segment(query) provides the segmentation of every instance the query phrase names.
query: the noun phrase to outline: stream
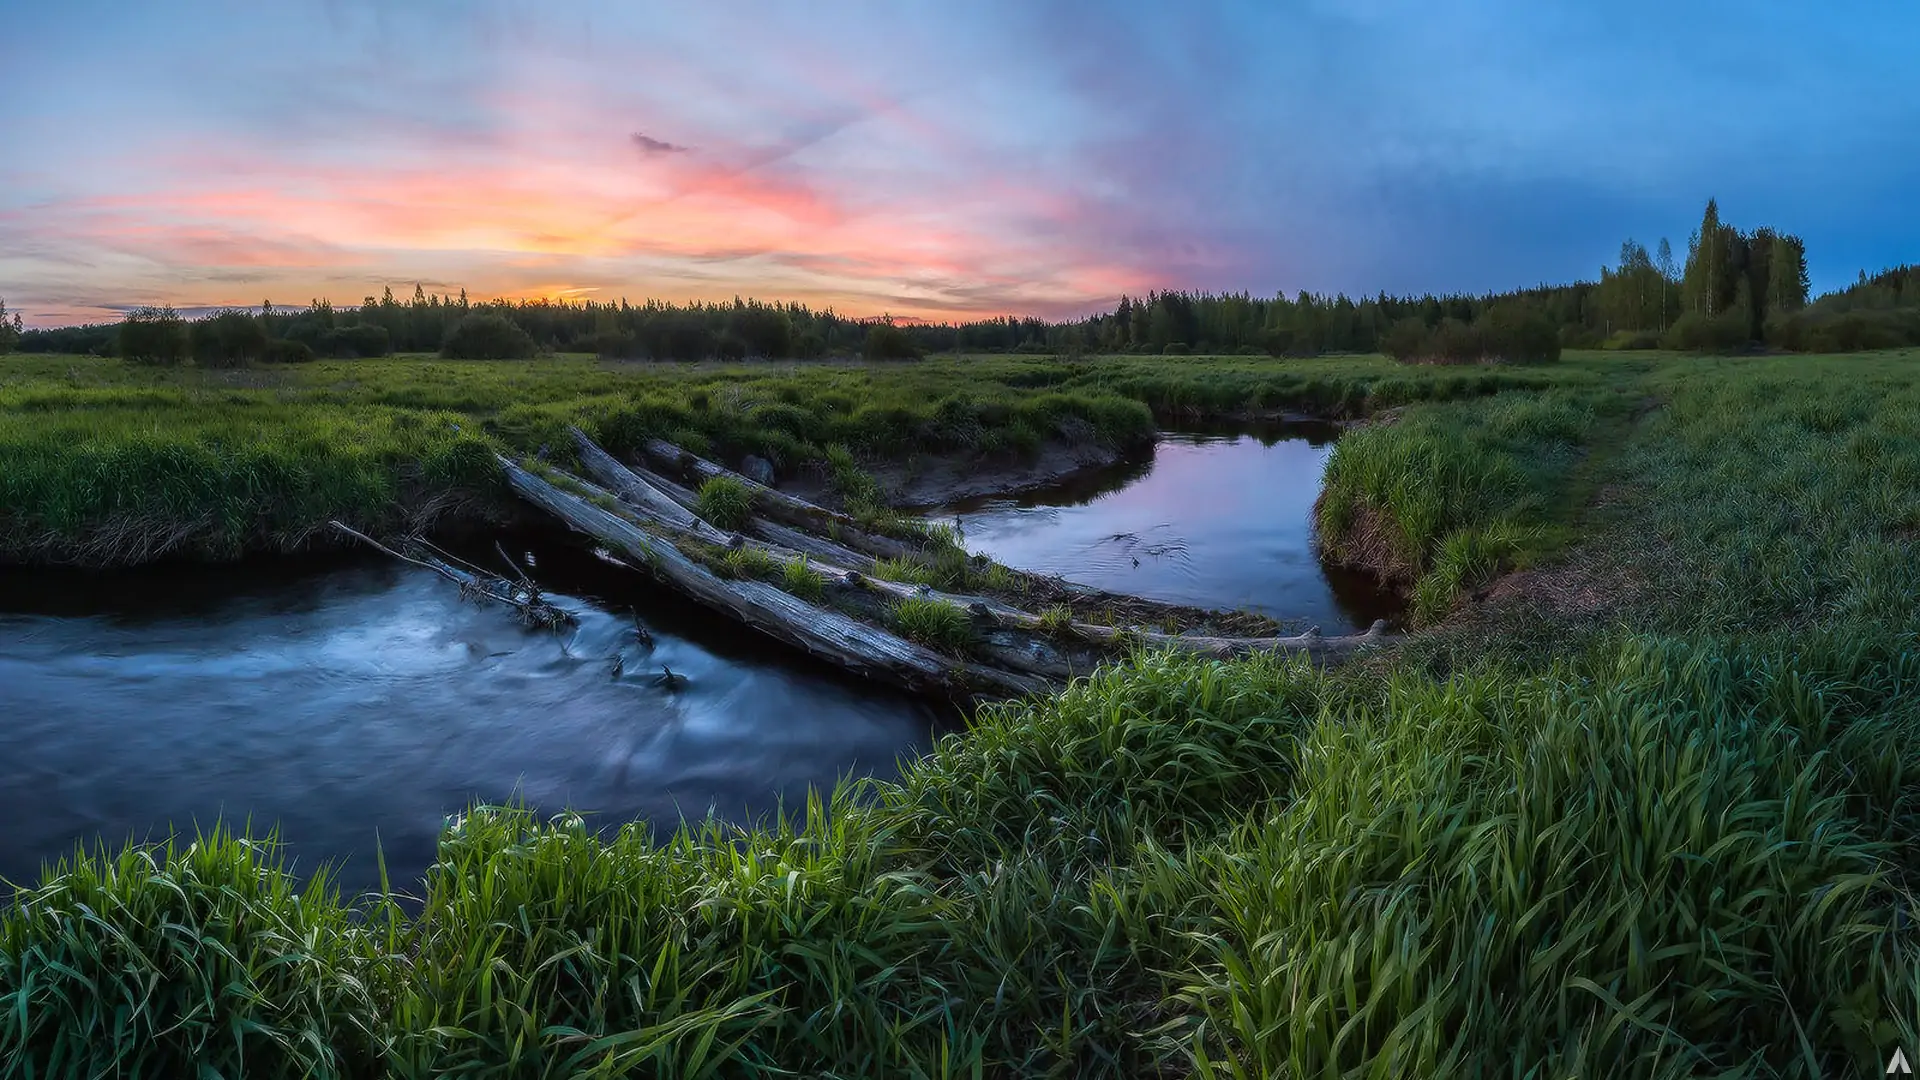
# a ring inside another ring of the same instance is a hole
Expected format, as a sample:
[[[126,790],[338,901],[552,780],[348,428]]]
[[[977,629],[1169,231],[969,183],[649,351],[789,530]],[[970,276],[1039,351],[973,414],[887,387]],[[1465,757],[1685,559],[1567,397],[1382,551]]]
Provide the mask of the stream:
[[[534,577],[581,622],[562,634],[524,630],[502,608],[463,602],[452,585],[430,572],[362,553],[99,572],[0,568],[0,869],[0,878],[24,884],[79,845],[186,836],[220,818],[260,835],[277,826],[299,873],[330,862],[348,893],[378,885],[377,850],[399,888],[413,888],[431,861],[444,820],[472,803],[523,800],[544,814],[573,809],[608,827],[638,820],[669,829],[684,816],[750,820],[851,775],[892,776],[959,720],[933,705],[830,669],[602,561],[565,532],[512,534],[506,550],[532,558]],[[1314,556],[1310,514],[1333,438],[1325,427],[1277,426],[1253,431],[1164,436],[1152,455],[1044,491],[947,507],[961,521],[968,546],[1016,566],[1173,602],[1251,609],[1337,633],[1398,615],[1399,603],[1360,579],[1327,571]],[[465,557],[498,566],[491,548]],[[661,685],[668,667],[686,683]]]

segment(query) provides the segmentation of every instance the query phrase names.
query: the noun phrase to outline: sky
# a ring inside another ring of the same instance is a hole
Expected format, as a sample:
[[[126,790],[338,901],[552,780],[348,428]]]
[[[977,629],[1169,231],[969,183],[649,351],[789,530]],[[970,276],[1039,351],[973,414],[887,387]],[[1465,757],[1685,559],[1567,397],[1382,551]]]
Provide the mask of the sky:
[[[1888,265],[1920,260],[1920,5],[1890,2],[1415,0],[983,0],[774,3],[455,0],[172,0],[168,4],[0,0],[0,298],[35,326],[106,320],[133,305],[351,304],[385,289],[516,297],[797,300],[847,313],[945,320],[990,315],[1080,316],[1154,289],[1353,293],[1474,292],[1595,277],[1627,238],[1684,249],[1709,194],[1739,226],[1771,225],[1805,238],[1816,292]]]

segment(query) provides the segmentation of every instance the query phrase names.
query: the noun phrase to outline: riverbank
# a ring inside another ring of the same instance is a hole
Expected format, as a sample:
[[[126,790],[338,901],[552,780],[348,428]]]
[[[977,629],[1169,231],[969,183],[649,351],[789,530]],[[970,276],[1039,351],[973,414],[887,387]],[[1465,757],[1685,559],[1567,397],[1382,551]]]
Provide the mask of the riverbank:
[[[1331,671],[1271,659],[1222,662],[1142,655],[1044,699],[990,708],[893,782],[848,786],[834,804],[751,829],[692,828],[666,844],[482,810],[445,832],[417,914],[375,899],[356,912],[320,891],[300,901],[259,850],[215,842],[171,854],[134,850],[52,874],[0,916],[0,1016],[0,1059],[172,1072],[192,1063],[328,1075],[754,1072],[844,1075],[1258,1076],[1344,1072],[1646,1076],[1843,1074],[1881,1070],[1894,1045],[1920,1045],[1920,814],[1909,794],[1920,755],[1920,352],[1710,360],[1669,354],[1580,354],[1540,369],[1406,370],[1383,360],[944,360],[885,368],[622,373],[583,362],[460,370],[428,380],[404,361],[248,376],[276,385],[131,388],[451,417],[496,443],[532,453],[573,418],[610,444],[662,430],[725,452],[968,452],[1066,416],[1119,438],[1173,409],[1294,408],[1324,416],[1396,415],[1340,438],[1319,513],[1324,542],[1402,573],[1428,627],[1390,655]],[[43,421],[15,395],[0,449]],[[149,407],[148,428],[166,429],[176,405],[158,398]]]
[[[0,363],[0,559],[125,566],[172,553],[222,559],[250,550],[290,550],[326,541],[325,522],[336,518],[372,532],[456,514],[419,512],[454,493],[467,514],[510,503],[487,452],[568,454],[566,428],[576,423],[617,454],[658,436],[733,464],[753,454],[790,479],[842,452],[889,475],[896,497],[908,502],[984,487],[957,479],[971,462],[998,462],[997,489],[1056,478],[1068,467],[1110,459],[1151,442],[1159,416],[1200,409],[1287,408],[1324,414],[1361,415],[1411,399],[1454,400],[1542,382],[1535,372],[1414,371],[1373,356],[1281,363],[1198,358],[1173,366],[1143,359],[951,358],[896,364],[630,364],[574,358],[491,362],[405,357],[232,370],[151,368],[95,357],[12,356]],[[919,488],[908,462],[925,461]]]

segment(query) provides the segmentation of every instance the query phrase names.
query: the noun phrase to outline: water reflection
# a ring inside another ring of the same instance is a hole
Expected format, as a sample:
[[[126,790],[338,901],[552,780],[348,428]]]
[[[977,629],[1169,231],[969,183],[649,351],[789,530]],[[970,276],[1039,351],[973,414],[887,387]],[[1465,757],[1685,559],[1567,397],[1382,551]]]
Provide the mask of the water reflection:
[[[1015,567],[1055,574],[1101,588],[1197,606],[1248,609],[1299,625],[1316,624],[1331,633],[1364,628],[1378,618],[1397,619],[1403,604],[1366,577],[1323,565],[1316,552],[1312,510],[1338,428],[1323,423],[1274,423],[1252,428],[1224,428],[1163,436],[1150,457],[1075,476],[1066,483],[1008,499],[974,500],[945,508],[943,514],[959,520],[969,547]]]

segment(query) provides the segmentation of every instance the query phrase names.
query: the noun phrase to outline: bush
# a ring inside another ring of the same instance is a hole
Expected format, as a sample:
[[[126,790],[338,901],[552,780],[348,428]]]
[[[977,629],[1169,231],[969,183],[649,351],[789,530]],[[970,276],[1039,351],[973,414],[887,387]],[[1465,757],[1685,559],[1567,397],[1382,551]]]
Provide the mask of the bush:
[[[1190,355],[1191,351],[1187,344],[1180,342],[1170,342],[1162,347],[1161,354],[1167,356],[1183,356]]]
[[[533,339],[508,317],[495,312],[468,314],[450,329],[443,344],[442,355],[447,358],[464,359],[515,359],[531,357],[537,350]]]
[[[1716,316],[1693,313],[1682,315],[1662,338],[1664,347],[1675,350],[1708,353],[1730,353],[1742,350],[1750,344],[1751,329],[1746,315],[1736,309]]]
[[[589,336],[576,344],[580,350],[594,353],[599,358],[605,360],[639,358],[643,353],[639,340],[634,335],[615,332],[604,332]]]
[[[747,352],[746,342],[731,334],[723,334],[715,341],[715,356],[722,361],[737,362],[745,359]]]
[[[198,320],[191,324],[189,336],[191,356],[200,365],[206,367],[236,367],[260,358],[266,351],[268,343],[266,331],[251,313],[229,310]]]
[[[392,351],[391,336],[385,327],[375,324],[359,324],[336,328],[328,333],[333,347],[326,350],[330,355],[349,358],[371,358],[389,355]]]
[[[286,363],[306,363],[316,360],[316,353],[310,346],[303,342],[281,339],[277,339],[268,342],[262,357],[269,362]]]
[[[1380,336],[1378,343],[1379,351],[1391,358],[1402,363],[1412,362],[1420,358],[1427,347],[1430,331],[1425,321],[1417,316],[1408,316],[1397,321]]]
[[[129,312],[119,327],[117,343],[120,356],[135,363],[174,365],[183,362],[189,354],[190,339],[187,324],[171,306],[139,308]]]
[[[1920,344],[1920,312],[1912,309],[1857,310],[1831,314],[1802,313],[1770,322],[1766,332],[1769,343],[1788,351],[1843,352],[1896,348]]]
[[[879,323],[870,327],[863,353],[868,360],[898,360],[919,359],[923,353],[902,329],[886,323]]]
[[[1560,360],[1561,344],[1558,327],[1543,313],[1527,305],[1509,303],[1495,306],[1484,314],[1477,325],[1481,327],[1483,356],[1496,358],[1515,363],[1551,363]]]
[[[1661,337],[1657,331],[1632,331],[1624,330],[1615,333],[1603,341],[1599,347],[1608,350],[1653,350],[1661,347]]]

